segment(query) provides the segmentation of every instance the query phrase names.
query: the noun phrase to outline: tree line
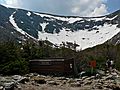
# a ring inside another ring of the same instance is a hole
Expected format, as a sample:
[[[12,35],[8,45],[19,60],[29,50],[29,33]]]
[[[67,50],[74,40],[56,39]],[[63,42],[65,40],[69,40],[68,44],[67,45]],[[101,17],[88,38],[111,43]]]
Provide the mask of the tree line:
[[[96,46],[92,48],[89,48],[85,50],[81,51],[76,51],[75,48],[79,45],[72,43],[74,44],[70,43],[69,42],[66,46],[63,42],[63,45],[60,47],[59,47],[56,45],[54,45],[50,42],[46,40],[44,41],[40,41],[37,44],[33,42],[27,41],[23,43],[19,43],[21,44],[15,42],[9,41],[4,42],[0,43],[0,74],[4,74],[8,75],[15,74],[24,74],[29,73],[29,60],[33,59],[50,58],[65,58],[69,59],[73,58],[75,60],[77,68],[79,72],[83,69],[80,68],[84,68],[85,71],[88,67],[89,69],[89,62],[92,60],[96,60],[97,64],[97,69],[104,69],[105,67],[105,62],[106,62],[108,58],[114,60],[115,62],[115,69],[116,67],[119,71],[120,69],[120,44],[116,45],[112,45],[104,44]]]

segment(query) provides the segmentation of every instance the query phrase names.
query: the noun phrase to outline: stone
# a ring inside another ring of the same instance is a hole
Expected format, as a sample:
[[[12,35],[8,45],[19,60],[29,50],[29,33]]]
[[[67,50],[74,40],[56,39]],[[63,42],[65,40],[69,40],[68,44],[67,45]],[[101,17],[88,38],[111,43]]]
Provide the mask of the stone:
[[[120,87],[119,86],[115,86],[111,89],[114,90],[120,90]]]
[[[60,77],[59,76],[58,80],[68,80],[70,78]]]
[[[78,82],[73,83],[69,84],[72,86],[70,87],[80,87],[82,85]]]
[[[3,86],[5,89],[6,90],[14,90],[15,85],[14,82],[8,82],[6,81]]]
[[[53,85],[58,85],[60,84],[54,81],[49,81],[48,84]]]
[[[28,78],[23,78],[23,80],[22,78],[20,82],[19,80],[19,83],[25,84],[25,83],[30,81],[30,79]]]
[[[104,88],[100,85],[96,87],[99,89],[103,89]]]
[[[92,84],[92,81],[87,81],[83,84],[85,85],[89,85]]]
[[[19,75],[15,75],[11,77],[13,78],[11,79],[18,80],[22,78],[23,77]]]
[[[3,86],[0,86],[0,90],[3,90]]]
[[[68,82],[66,83],[74,83],[76,81],[72,79],[70,79],[66,81]]]
[[[105,71],[101,70],[97,70],[97,73],[101,75],[105,75]]]
[[[83,78],[82,76],[82,80],[86,80],[84,79],[88,78],[88,76],[84,76]]]
[[[39,78],[34,78],[34,81],[39,84],[46,84],[46,82],[44,78],[41,78],[37,77]]]
[[[22,90],[22,88],[19,84],[17,87],[18,90]]]
[[[25,84],[26,81],[28,81],[28,78],[18,75],[14,75],[13,77],[12,75],[12,79],[13,79],[19,83],[21,83]]]

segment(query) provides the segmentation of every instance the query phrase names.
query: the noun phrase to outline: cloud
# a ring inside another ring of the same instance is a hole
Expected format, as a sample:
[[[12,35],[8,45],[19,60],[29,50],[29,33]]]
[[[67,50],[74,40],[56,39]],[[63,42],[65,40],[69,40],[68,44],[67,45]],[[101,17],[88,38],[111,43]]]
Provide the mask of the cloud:
[[[71,8],[72,13],[77,14],[75,15],[88,16],[96,16],[103,15],[107,13],[107,6],[103,3],[107,1],[103,0],[105,1],[101,0],[74,0],[72,10]]]
[[[101,4],[101,6],[94,9],[94,11],[89,15],[87,16],[102,16],[102,15],[107,13],[106,6],[103,4]]]
[[[108,1],[106,0],[4,0],[4,4],[8,6],[13,7],[22,8],[35,11],[39,12],[43,12],[55,14],[64,15],[72,15],[87,16],[96,16],[103,15],[107,13],[107,7],[105,3]]]
[[[20,1],[22,0],[0,0],[1,1],[3,5],[5,5],[9,7],[17,7],[21,8],[20,5]],[[22,2],[21,1],[21,3],[22,3]]]

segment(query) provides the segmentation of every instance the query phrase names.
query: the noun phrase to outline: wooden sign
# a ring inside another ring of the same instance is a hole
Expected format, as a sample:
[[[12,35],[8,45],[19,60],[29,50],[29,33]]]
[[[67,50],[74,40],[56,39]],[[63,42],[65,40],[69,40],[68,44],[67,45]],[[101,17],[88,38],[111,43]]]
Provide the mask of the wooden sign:
[[[94,60],[90,61],[90,67],[91,67],[95,68],[96,66],[96,62],[97,61]]]

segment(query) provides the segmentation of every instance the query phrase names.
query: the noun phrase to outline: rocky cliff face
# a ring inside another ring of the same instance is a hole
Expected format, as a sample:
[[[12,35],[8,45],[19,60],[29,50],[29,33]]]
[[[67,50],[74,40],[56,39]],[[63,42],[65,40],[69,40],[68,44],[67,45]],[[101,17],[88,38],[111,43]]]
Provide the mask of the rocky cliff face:
[[[70,16],[62,16],[35,12],[19,9],[8,8],[1,5],[0,6],[0,39],[1,41],[10,39],[11,40],[15,40],[19,42],[24,41],[29,38],[36,41],[40,40],[44,40],[47,39],[54,44],[60,45],[60,44],[68,42],[76,43],[80,45],[78,48],[79,49],[85,49],[89,47],[92,47],[105,42],[113,37],[120,32],[120,10],[108,15],[99,17],[88,17]],[[114,40],[113,38],[113,41],[118,42],[118,40]]]

